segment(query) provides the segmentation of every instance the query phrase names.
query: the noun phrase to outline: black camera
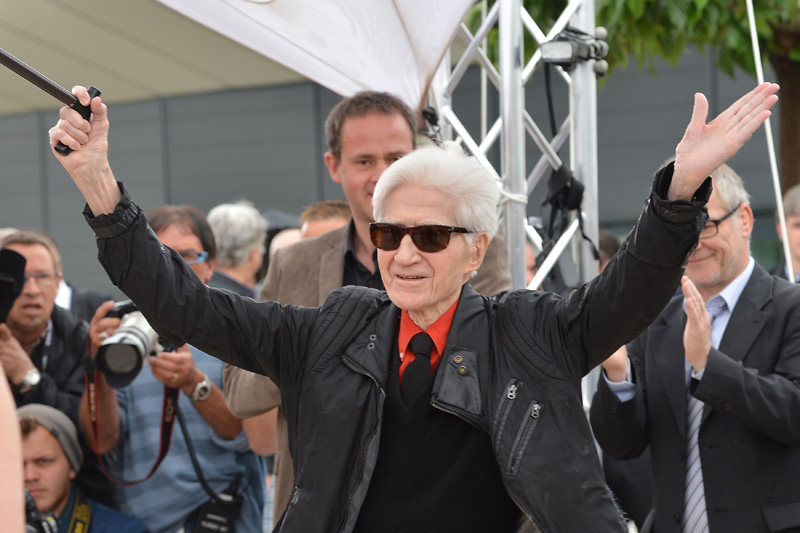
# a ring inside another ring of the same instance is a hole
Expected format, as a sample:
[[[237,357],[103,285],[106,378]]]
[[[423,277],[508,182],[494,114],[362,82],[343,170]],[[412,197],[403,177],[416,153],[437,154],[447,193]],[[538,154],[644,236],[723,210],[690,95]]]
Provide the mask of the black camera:
[[[143,315],[129,299],[116,303],[106,316],[121,319],[120,325],[114,333],[103,341],[97,353],[96,360],[97,369],[103,373],[110,386],[117,389],[127,386],[133,381],[141,370],[148,356],[153,356],[160,351],[173,351],[174,347],[158,335],[149,324]]]
[[[58,522],[55,515],[50,512],[45,512],[39,511],[35,501],[26,488],[25,491],[25,516],[26,520],[25,533],[57,533],[58,529]]]
[[[25,276],[24,271],[26,264],[26,260],[24,256],[10,249],[2,249],[0,252],[0,323],[4,323],[16,299],[22,291],[25,281]]]

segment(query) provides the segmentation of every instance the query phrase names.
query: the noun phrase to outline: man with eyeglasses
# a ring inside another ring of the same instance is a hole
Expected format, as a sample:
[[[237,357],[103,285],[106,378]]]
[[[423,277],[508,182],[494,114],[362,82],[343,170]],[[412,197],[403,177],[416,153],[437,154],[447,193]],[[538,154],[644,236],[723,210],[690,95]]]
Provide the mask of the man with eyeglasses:
[[[709,218],[701,232],[697,247],[688,260],[683,294],[675,297],[645,333],[628,345],[627,356],[613,356],[603,363],[604,372],[591,408],[592,427],[600,444],[609,455],[622,459],[637,456],[649,444],[651,454],[654,508],[648,520],[653,531],[767,532],[800,530],[800,296],[800,288],[771,275],[753,260],[749,250],[754,217],[742,179],[728,166],[723,165],[711,174],[715,188],[707,205]]]
[[[129,385],[115,391],[101,373],[97,373],[97,443],[94,438],[87,400],[81,405],[81,423],[90,445],[97,453],[108,454],[108,462],[115,477],[127,481],[141,480],[147,477],[158,455],[161,436],[161,417],[165,387],[179,388],[178,406],[199,466],[211,489],[218,495],[237,483],[237,494],[243,498],[241,508],[234,513],[236,531],[260,531],[265,494],[265,475],[260,459],[251,451],[240,420],[229,411],[221,388],[223,363],[192,346],[183,345],[173,352],[161,352],[148,358],[147,365]],[[143,521],[152,533],[171,533],[178,530],[199,531],[197,509],[211,498],[204,489],[193,466],[185,433],[175,424],[168,453],[151,477],[140,484],[118,487],[118,497],[122,511]],[[203,213],[193,205],[156,207],[146,214],[147,223],[160,241],[159,253],[168,253],[168,248],[175,251],[187,273],[205,286],[212,277],[216,262],[217,248],[212,230]],[[116,329],[120,319],[104,318],[90,331],[96,343]],[[157,280],[148,281],[149,290],[159,291]],[[110,301],[98,311],[104,315],[111,307]],[[160,332],[160,322],[152,321],[150,325]]]
[[[296,475],[291,501],[275,528],[280,531],[520,531],[520,527],[541,531],[623,531],[627,528],[604,481],[581,399],[581,377],[650,325],[682,280],[694,323],[699,295],[682,272],[708,217],[704,208],[711,192],[710,173],[733,155],[766,119],[777,100],[775,84],[764,83],[742,97],[707,125],[708,101],[697,93],[692,117],[672,163],[658,172],[636,227],[602,274],[564,298],[537,291],[517,290],[497,298],[481,297],[468,283],[482,263],[498,224],[499,189],[486,170],[454,143],[416,150],[391,165],[375,186],[370,240],[378,249],[378,266],[386,291],[350,286],[334,290],[319,309],[256,301],[203,285],[186,269],[180,256],[163,250],[125,188],[115,180],[107,158],[109,124],[106,106],[81,86],[74,90],[79,101],[92,109],[91,123],[70,108],[62,107],[58,124],[49,130],[51,147],[61,141],[74,151],[66,156],[54,153],[88,201],[84,214],[96,234],[100,260],[111,278],[174,343],[189,341],[237,366],[270,376],[280,388]]]
[[[57,252],[50,237],[38,231],[22,230],[7,235],[0,243],[0,247],[15,251],[26,257],[25,281],[21,292],[9,313],[5,324],[0,324],[0,361],[11,385],[17,405],[44,404],[57,409],[78,424],[78,408],[84,387],[83,377],[89,328],[88,324],[70,312],[54,304],[61,276],[58,266]],[[95,462],[87,459],[77,479],[79,486],[93,499],[113,507],[117,505],[112,485],[103,477]]]

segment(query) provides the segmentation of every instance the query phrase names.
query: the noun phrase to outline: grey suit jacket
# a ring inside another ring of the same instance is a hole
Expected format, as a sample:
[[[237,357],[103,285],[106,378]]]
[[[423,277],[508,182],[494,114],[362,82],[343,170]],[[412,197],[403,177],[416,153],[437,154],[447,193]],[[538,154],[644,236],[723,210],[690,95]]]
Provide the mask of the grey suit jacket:
[[[690,392],[705,404],[699,440],[710,532],[800,531],[800,288],[770,275],[757,264],[727,324],[719,349],[712,349],[701,381],[692,380]],[[686,464],[686,401],[683,336],[686,319],[681,296],[675,297],[644,334],[627,346],[635,374],[636,390],[634,399],[621,403],[602,377],[591,408],[591,424],[599,443],[608,454],[621,459],[638,455],[649,442],[653,474],[654,528],[656,532],[680,531]]]
[[[277,251],[271,261],[260,297],[261,301],[276,301],[281,303],[311,307],[320,306],[332,290],[342,287],[344,276],[344,258],[347,234],[350,224],[311,239],[304,240]],[[224,389],[227,402],[233,413],[241,419],[258,415],[280,405],[280,391],[269,378],[227,365],[224,372]],[[508,253],[506,243],[497,236],[491,243],[478,274],[470,282],[478,293],[491,296],[511,289],[511,279],[508,267]],[[277,433],[277,452],[275,458],[276,487],[275,496],[274,515],[276,522],[287,505],[293,486],[293,468],[289,451],[286,421],[279,410]]]

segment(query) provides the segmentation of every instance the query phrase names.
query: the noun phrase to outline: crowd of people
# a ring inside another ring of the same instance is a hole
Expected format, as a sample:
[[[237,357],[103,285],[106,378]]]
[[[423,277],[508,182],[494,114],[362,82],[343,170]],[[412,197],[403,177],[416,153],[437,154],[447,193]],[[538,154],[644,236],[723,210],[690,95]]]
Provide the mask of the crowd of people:
[[[778,86],[763,83],[709,122],[707,101],[700,94],[673,161],[657,172],[639,220],[622,244],[604,235],[601,275],[561,296],[538,290],[512,291],[506,244],[497,234],[499,190],[484,168],[454,143],[417,148],[415,112],[391,94],[367,91],[339,101],[326,120],[326,167],[347,200],[315,202],[301,215],[301,226],[267,242],[268,223],[251,202],[221,203],[206,214],[190,205],[141,208],[136,204],[136,175],[117,183],[107,157],[109,123],[106,105],[78,87],[74,94],[93,111],[89,122],[67,107],[48,136],[74,150],[70,155],[56,155],[88,202],[83,214],[96,235],[100,260],[113,282],[136,304],[122,312],[106,294],[66,284],[56,243],[39,230],[10,231],[0,238],[0,247],[21,254],[27,262],[19,293],[0,329],[0,362],[19,422],[5,442],[13,457],[21,447],[22,479],[40,520],[56,525],[59,531],[244,532],[279,531],[628,531],[630,518],[642,531],[800,531],[800,410],[800,289],[781,278],[800,270],[800,191],[786,193],[788,239],[798,256],[769,274],[752,259],[749,247],[753,218],[743,181],[726,163],[769,115]],[[144,367],[120,377],[99,360],[125,331],[143,337]],[[603,367],[588,419],[582,403],[581,380],[595,366]]]

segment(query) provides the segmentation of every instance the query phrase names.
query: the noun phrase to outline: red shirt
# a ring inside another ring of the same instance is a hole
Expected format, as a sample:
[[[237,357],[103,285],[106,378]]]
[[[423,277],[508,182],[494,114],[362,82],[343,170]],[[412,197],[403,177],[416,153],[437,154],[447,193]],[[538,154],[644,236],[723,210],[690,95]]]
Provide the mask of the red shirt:
[[[416,334],[424,331],[430,336],[434,344],[431,355],[431,373],[433,374],[444,350],[451,325],[458,302],[458,299],[439,319],[426,330],[422,330],[418,325],[413,322],[409,316],[408,311],[402,309],[398,338],[398,342],[399,354],[401,362],[399,372],[400,385],[402,388],[402,379],[405,368],[416,359],[414,355],[408,348],[409,342]]]

